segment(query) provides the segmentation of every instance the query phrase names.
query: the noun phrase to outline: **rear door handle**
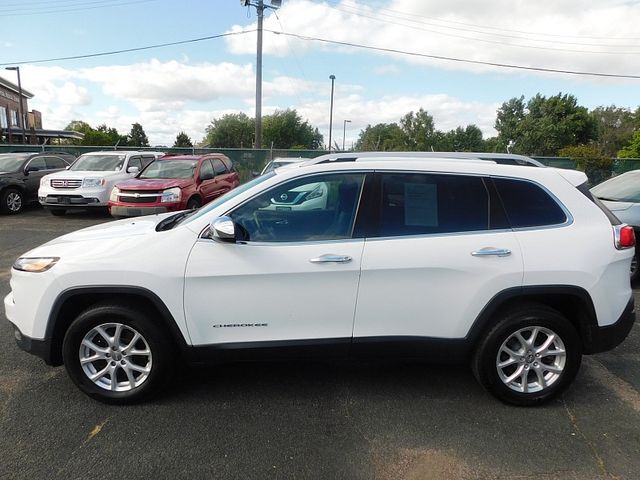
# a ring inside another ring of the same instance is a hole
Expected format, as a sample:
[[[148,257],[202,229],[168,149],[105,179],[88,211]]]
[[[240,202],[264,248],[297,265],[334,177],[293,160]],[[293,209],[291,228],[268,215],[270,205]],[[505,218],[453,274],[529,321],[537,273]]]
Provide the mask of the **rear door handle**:
[[[472,256],[480,257],[485,256],[492,256],[505,257],[511,255],[511,250],[503,248],[486,247],[479,250],[471,252]]]
[[[347,263],[351,261],[352,257],[345,255],[324,254],[318,257],[312,258],[309,261],[312,263]]]

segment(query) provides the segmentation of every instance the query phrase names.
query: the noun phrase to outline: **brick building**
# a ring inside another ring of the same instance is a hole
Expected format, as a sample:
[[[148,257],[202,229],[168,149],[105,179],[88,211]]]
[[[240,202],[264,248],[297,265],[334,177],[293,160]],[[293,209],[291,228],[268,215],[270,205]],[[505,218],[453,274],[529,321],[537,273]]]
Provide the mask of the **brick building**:
[[[4,78],[0,77],[0,143],[16,144],[23,143],[23,132],[24,134],[24,143],[31,144],[42,144],[54,139],[82,139],[83,135],[79,133],[60,130],[47,130],[43,129],[41,112],[35,110],[29,111],[27,101],[35,96],[30,92],[22,87],[22,105],[25,118],[20,119],[20,102],[19,87]]]
[[[20,118],[20,100],[22,100],[22,106],[26,116],[32,116],[27,114],[28,110],[27,100],[33,98],[33,94],[22,88],[22,99],[20,99],[18,86],[0,76],[0,127],[3,136],[13,136],[20,137],[20,142],[23,127],[25,130],[25,135],[29,135],[27,132],[30,126],[27,122],[27,119]],[[33,128],[42,128],[42,122],[40,112],[33,112]],[[38,120],[40,124],[39,127],[35,126]]]

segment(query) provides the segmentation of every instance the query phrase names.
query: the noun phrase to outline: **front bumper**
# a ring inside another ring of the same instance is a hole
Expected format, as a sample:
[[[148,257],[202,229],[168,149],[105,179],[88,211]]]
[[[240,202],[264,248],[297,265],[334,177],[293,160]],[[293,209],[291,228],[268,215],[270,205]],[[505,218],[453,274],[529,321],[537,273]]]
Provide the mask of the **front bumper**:
[[[102,207],[106,206],[106,203],[95,197],[86,197],[79,195],[59,194],[61,195],[48,195],[45,197],[39,197],[39,201],[43,206],[62,207]]]
[[[46,339],[42,340],[33,339],[21,333],[19,328],[10,322],[14,330],[14,335],[17,345],[23,350],[41,358],[49,365],[54,365],[51,355],[52,350],[50,340]]]
[[[118,206],[110,205],[109,210],[111,215],[117,217],[128,217],[149,215],[165,213],[171,211],[178,210],[179,205],[172,206],[161,206],[163,207],[153,206],[146,207],[140,206]]]
[[[602,327],[593,324],[589,325],[582,331],[584,348],[584,353],[589,354],[599,353],[613,349],[623,342],[629,334],[632,328],[636,318],[634,297],[632,296],[627,305],[618,319],[615,323]]]

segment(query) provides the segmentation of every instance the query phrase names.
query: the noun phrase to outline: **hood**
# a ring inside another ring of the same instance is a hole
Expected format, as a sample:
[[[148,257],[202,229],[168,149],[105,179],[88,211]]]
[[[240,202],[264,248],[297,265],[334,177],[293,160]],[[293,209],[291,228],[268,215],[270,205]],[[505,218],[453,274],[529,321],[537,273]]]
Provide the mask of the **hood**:
[[[607,200],[601,200],[606,207],[613,212],[624,211],[637,204],[631,202],[615,201]]]
[[[47,178],[53,178],[76,179],[83,179],[88,177],[95,178],[105,178],[114,175],[122,173],[122,170],[114,171],[82,171],[64,170],[59,172],[58,172],[47,175]]]
[[[143,235],[154,231],[156,226],[162,219],[175,213],[175,211],[163,214],[132,218],[105,223],[82,229],[59,237],[43,245],[44,246],[51,246],[65,243],[90,242],[107,239],[122,238],[123,240],[134,236]]]
[[[135,179],[129,180],[117,183],[117,187],[122,190],[161,190],[176,187],[183,188],[194,183],[192,178],[186,179]]]

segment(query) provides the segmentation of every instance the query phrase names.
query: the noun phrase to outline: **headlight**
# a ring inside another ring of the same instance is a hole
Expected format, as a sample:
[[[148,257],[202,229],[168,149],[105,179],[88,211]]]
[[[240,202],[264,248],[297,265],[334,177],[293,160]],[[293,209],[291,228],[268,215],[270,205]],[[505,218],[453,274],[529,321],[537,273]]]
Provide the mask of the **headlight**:
[[[40,186],[46,186],[48,184],[49,180],[46,176],[44,177],[42,177],[40,181]]]
[[[104,185],[105,181],[103,178],[84,178],[82,186],[85,187],[89,187],[87,188],[94,187],[98,187]]]
[[[13,266],[14,269],[27,272],[35,272],[33,273],[43,272],[49,269],[54,266],[59,259],[59,257],[35,257],[31,258],[27,257],[22,257],[17,259]]]
[[[161,202],[176,202],[180,201],[181,197],[181,190],[178,186],[174,188],[168,189],[163,191],[161,199]]]
[[[120,192],[119,188],[115,187],[111,190],[110,197],[110,201],[117,202],[118,200],[118,195]]]

